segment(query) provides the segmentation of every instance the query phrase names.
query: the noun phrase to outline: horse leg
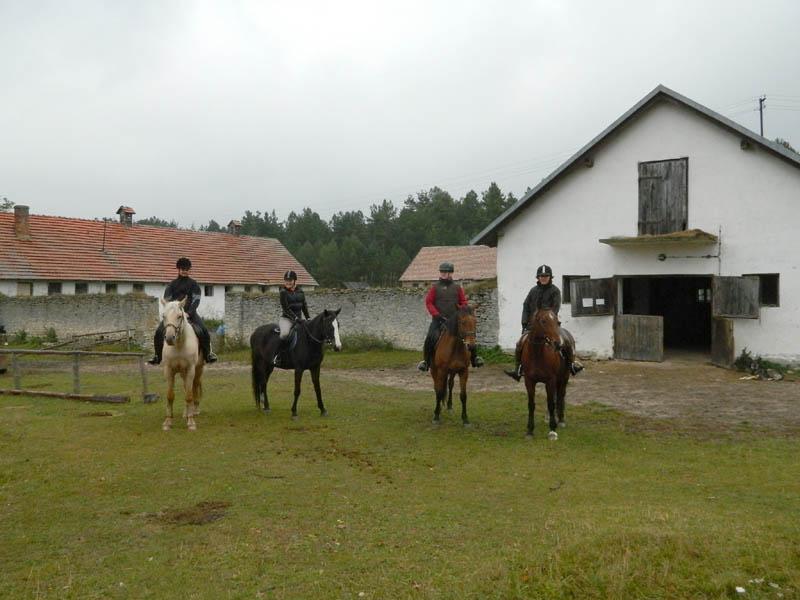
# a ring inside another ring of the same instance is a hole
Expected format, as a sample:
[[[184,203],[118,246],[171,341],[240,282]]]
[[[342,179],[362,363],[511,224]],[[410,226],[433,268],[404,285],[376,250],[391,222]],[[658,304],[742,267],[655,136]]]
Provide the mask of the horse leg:
[[[447,373],[442,370],[432,368],[431,370],[434,383],[434,387],[436,400],[433,421],[434,424],[439,424],[440,422],[441,406],[446,394],[447,378]]]
[[[169,431],[172,428],[174,392],[174,379],[175,373],[167,366],[165,366],[165,376],[167,384],[167,394],[166,417],[161,428],[165,431]]]
[[[566,427],[565,418],[565,398],[568,379],[566,378],[558,384],[557,406],[558,427]]]
[[[196,366],[196,367],[192,384],[192,395],[194,402],[194,416],[200,416],[200,411],[199,406],[202,395],[202,383],[203,363]]]
[[[533,380],[526,376],[525,381],[528,399],[528,419],[526,436],[532,439],[534,428],[534,421],[535,403],[534,399],[535,395],[535,388],[536,384]]]
[[[195,407],[193,393],[193,383],[195,372],[195,366],[189,366],[183,374],[184,387],[186,410],[187,428],[191,431],[196,431],[196,424],[194,419],[195,413]]]
[[[263,376],[261,386],[259,389],[259,394],[263,399],[263,409],[264,413],[270,413],[271,411],[268,396],[268,382],[271,375],[274,369],[274,367],[268,364],[266,367],[265,372]]]
[[[327,416],[327,411],[323,403],[320,384],[320,366],[318,365],[310,370],[313,384],[317,400],[317,404],[320,411],[321,416]]]
[[[454,386],[454,382],[456,374],[455,373],[451,373],[448,378],[448,387],[447,408],[448,412],[452,411],[453,404],[452,401],[452,395]]]
[[[468,368],[464,368],[459,374],[460,392],[460,398],[462,406],[462,424],[465,426],[469,426],[470,422],[467,415],[467,392]],[[452,384],[451,386],[451,393],[452,391]]]
[[[553,379],[546,382],[547,401],[549,420],[549,428],[548,439],[553,440],[558,440],[558,435],[556,431],[557,427],[557,423],[555,414],[556,410],[557,382]]]
[[[293,419],[297,419],[297,406],[301,388],[301,383],[303,371],[302,369],[295,369],[294,388],[294,399],[291,410]]]

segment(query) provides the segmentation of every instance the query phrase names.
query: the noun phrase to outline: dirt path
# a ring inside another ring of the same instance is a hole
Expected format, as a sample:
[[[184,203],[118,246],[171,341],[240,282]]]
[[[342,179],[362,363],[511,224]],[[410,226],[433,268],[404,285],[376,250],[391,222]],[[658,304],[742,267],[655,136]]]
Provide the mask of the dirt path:
[[[800,433],[800,381],[763,381],[741,380],[742,373],[719,368],[694,360],[675,359],[659,363],[612,361],[589,362],[585,371],[571,381],[567,396],[567,406],[596,402],[638,416],[679,422],[682,428],[720,430],[749,428]],[[421,374],[410,366],[406,369],[349,370],[330,371],[328,375],[339,378],[370,382],[404,389],[432,391],[430,376]],[[472,391],[506,392],[524,397],[524,385],[508,378],[497,365],[471,372],[469,386]],[[544,406],[544,391],[541,385],[537,388],[537,406]]]

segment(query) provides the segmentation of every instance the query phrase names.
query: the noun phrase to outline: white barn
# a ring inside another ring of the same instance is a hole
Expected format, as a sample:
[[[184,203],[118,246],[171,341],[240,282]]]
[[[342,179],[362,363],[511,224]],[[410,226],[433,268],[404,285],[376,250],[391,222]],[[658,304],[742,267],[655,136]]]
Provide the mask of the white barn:
[[[512,349],[519,337],[522,302],[534,281],[538,264],[551,264],[565,300],[559,318],[577,339],[578,353],[598,356],[662,361],[664,350],[689,348],[710,356],[716,364],[729,365],[744,350],[782,363],[800,363],[800,200],[800,155],[749,130],[664,86],[656,88],[482,231],[471,243],[496,245],[501,347]]]

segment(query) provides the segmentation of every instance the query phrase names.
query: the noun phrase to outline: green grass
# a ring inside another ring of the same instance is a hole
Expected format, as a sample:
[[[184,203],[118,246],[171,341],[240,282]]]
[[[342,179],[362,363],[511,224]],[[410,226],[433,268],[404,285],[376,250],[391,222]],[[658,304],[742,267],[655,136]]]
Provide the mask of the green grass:
[[[526,409],[522,394],[476,393],[470,396],[471,429],[463,429],[455,412],[438,427],[431,426],[432,394],[357,384],[323,373],[323,390],[330,417],[319,417],[306,376],[298,421],[289,419],[291,377],[280,372],[270,386],[273,413],[256,413],[246,373],[210,370],[197,432],[189,434],[179,417],[172,432],[161,432],[164,404],[103,406],[47,399],[0,396],[0,598],[731,598],[737,585],[748,589],[747,598],[778,598],[768,582],[776,583],[786,598],[796,597],[800,588],[800,441],[745,433],[703,440],[594,405],[568,408],[568,425],[557,442],[548,442],[539,410],[535,440],[524,440]],[[136,383],[122,366],[110,375],[86,375],[86,387],[127,389]],[[184,524],[202,502],[218,503],[205,524]],[[67,375],[35,374],[53,389],[70,381]],[[366,362],[395,357],[397,353],[375,353],[369,360],[356,353],[349,358]],[[106,410],[114,416],[87,416]]]

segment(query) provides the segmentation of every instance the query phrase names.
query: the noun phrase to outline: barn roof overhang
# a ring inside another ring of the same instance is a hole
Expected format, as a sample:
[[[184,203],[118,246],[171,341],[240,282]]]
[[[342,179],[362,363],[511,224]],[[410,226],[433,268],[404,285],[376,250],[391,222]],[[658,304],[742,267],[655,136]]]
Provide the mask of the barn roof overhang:
[[[667,244],[674,245],[706,245],[715,244],[719,241],[716,235],[697,229],[661,234],[650,234],[635,236],[615,236],[608,238],[602,238],[598,242],[614,246],[642,246]]]

